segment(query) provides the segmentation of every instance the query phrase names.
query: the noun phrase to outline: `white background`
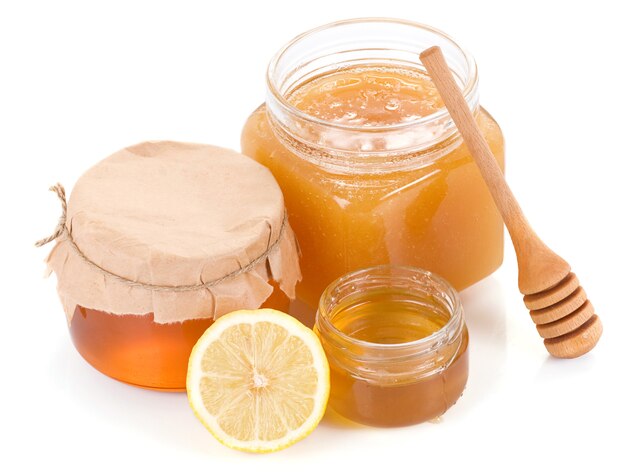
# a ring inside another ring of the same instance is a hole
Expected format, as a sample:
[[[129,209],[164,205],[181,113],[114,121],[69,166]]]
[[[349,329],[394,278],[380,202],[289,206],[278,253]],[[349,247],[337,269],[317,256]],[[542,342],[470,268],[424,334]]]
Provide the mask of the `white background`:
[[[113,2],[2,2],[0,8],[0,157],[2,222],[0,284],[2,299],[0,420],[2,473],[128,473],[140,469],[152,473],[322,473],[367,473],[399,471],[413,473],[626,473],[624,457],[625,294],[624,173],[625,48],[626,34],[619,2],[534,1],[331,1]],[[225,449],[195,419],[183,394],[163,394],[129,387],[102,376],[82,360],[71,344],[53,280],[42,280],[46,249],[35,249],[31,243],[52,231],[61,210],[47,187],[59,180],[70,189],[80,174],[98,160],[123,147],[150,138],[212,143],[238,149],[240,130],[248,114],[264,99],[264,68],[275,51],[297,33],[333,20],[363,16],[399,17],[430,24],[449,33],[476,56],[481,78],[481,102],[500,122],[507,140],[508,179],[540,236],[572,264],[604,322],[605,335],[593,353],[572,362],[549,358],[516,290],[516,263],[509,245],[504,266],[497,273],[462,294],[471,335],[471,373],[466,392],[440,423],[388,430],[345,426],[328,416],[309,438],[278,454],[254,456]]]

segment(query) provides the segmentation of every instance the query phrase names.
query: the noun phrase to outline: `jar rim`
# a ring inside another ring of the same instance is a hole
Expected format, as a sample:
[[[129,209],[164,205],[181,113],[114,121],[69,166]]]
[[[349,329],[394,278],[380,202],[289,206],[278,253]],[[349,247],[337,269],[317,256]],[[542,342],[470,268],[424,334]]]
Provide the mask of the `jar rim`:
[[[341,124],[310,115],[291,104],[280,90],[274,79],[275,72],[281,59],[288,50],[301,41],[313,35],[333,28],[362,23],[380,23],[395,24],[412,27],[432,33],[454,46],[465,60],[468,70],[468,78],[462,89],[463,95],[467,102],[471,102],[471,98],[476,92],[478,81],[477,65],[473,57],[448,35],[440,30],[425,24],[408,20],[385,17],[363,17],[336,21],[306,31],[293,38],[282,47],[271,59],[266,71],[266,81],[269,94],[289,113],[300,119],[318,125],[335,129],[356,132],[369,132],[376,133],[408,129],[443,119],[449,114],[445,106],[428,115],[400,123],[369,126],[346,124]]]
[[[389,351],[411,349],[429,349],[438,342],[444,342],[450,335],[458,332],[462,327],[464,320],[460,296],[454,287],[442,277],[425,269],[409,266],[385,264],[357,270],[344,275],[340,277],[327,286],[322,294],[316,316],[316,326],[320,329],[320,323],[324,324],[323,329],[331,332],[336,338],[364,349],[383,351]],[[333,290],[360,277],[368,276],[373,274],[397,277],[419,276],[441,287],[446,296],[450,299],[450,317],[443,327],[423,338],[401,343],[377,343],[359,339],[346,334],[334,325],[331,319],[331,312],[323,311],[332,299],[331,294]]]

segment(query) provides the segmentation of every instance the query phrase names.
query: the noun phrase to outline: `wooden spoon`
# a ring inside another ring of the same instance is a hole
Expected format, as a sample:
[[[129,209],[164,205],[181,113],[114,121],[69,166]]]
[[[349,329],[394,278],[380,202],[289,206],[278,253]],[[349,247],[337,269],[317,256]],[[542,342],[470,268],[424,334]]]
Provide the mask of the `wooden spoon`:
[[[588,352],[595,346],[602,333],[602,325],[577,278],[571,271],[569,264],[545,245],[535,233],[524,216],[472,114],[438,46],[434,46],[423,51],[420,57],[438,90],[466,145],[478,166],[507,227],[516,252],[519,272],[518,283],[521,293],[525,295],[524,301],[549,353],[558,358],[575,358]]]

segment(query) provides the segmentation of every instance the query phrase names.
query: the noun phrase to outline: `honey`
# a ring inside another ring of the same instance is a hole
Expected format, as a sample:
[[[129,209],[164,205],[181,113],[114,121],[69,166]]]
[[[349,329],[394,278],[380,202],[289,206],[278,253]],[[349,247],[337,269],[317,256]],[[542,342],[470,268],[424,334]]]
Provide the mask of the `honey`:
[[[332,322],[337,329],[353,339],[376,344],[401,344],[422,339],[434,333],[444,327],[450,317],[425,306],[423,301],[419,303],[410,299],[410,295],[392,288],[384,288],[364,292],[346,301],[342,301],[333,311]]]
[[[331,284],[322,297],[316,323],[316,328],[328,357],[331,375],[331,408],[350,420],[373,426],[399,426],[413,424],[437,418],[452,406],[462,394],[468,377],[468,336],[457,294],[445,281],[429,273],[412,268],[382,266],[352,273]]]
[[[409,265],[429,269],[450,281],[458,289],[465,288],[495,271],[503,260],[503,225],[486,185],[418,58],[422,49],[435,43],[441,43],[476,115],[478,123],[499,162],[504,168],[504,141],[496,121],[477,104],[477,79],[474,62],[451,40],[439,32],[417,24],[387,20],[355,20],[330,25],[302,35],[282,50],[268,67],[268,101],[249,117],[242,134],[242,152],[271,169],[282,189],[292,225],[300,245],[303,278],[296,291],[299,298],[314,309],[325,286],[340,276],[363,267],[387,264]]]
[[[184,391],[189,356],[193,347],[199,338],[213,321],[214,318],[192,319],[181,322],[166,324],[155,323],[152,314],[142,315],[114,315],[77,306],[70,328],[70,333],[76,348],[86,361],[103,373],[115,379],[140,387],[165,391]],[[265,301],[262,307],[286,311],[289,306],[289,298],[275,285],[274,293]]]
[[[417,68],[408,66],[391,67],[384,64],[370,64],[348,67],[312,78],[287,95],[287,101],[300,110],[314,117],[337,124],[366,127],[373,127],[405,123],[428,116],[442,108],[443,104],[434,84],[428,76]],[[381,148],[382,143],[373,143],[373,151]]]
[[[197,319],[171,324],[159,324],[154,322],[153,315],[114,315],[77,306],[70,328],[70,333],[76,348],[86,361],[106,375],[123,382],[141,387],[166,391],[184,391],[187,363],[191,350],[198,339],[214,319]]]

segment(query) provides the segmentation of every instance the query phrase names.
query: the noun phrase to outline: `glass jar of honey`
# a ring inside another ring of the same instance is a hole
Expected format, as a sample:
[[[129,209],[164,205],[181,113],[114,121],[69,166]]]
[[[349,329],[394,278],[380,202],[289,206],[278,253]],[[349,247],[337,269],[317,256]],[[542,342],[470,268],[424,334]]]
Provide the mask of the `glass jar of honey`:
[[[329,362],[331,377],[330,406],[341,415],[353,421],[374,426],[402,426],[431,420],[441,415],[455,403],[464,390],[468,375],[468,334],[458,294],[445,280],[429,272],[415,268],[388,265],[364,269],[346,275],[331,284],[322,295],[317,314],[315,329],[320,338]]]
[[[356,19],[331,24],[303,33],[280,50],[268,67],[266,103],[252,113],[242,132],[242,152],[270,168],[283,190],[290,219],[301,249],[302,282],[297,287],[297,297],[311,307],[315,307],[324,288],[339,276],[363,267],[388,264],[408,265],[429,269],[450,281],[458,289],[465,288],[495,271],[503,258],[503,224],[479,172],[419,58],[421,50],[439,44],[496,158],[504,169],[504,141],[498,124],[478,103],[478,79],[476,66],[471,56],[445,34],[427,26],[399,20],[379,19]]]
[[[269,307],[286,311],[295,295],[295,285],[300,277],[297,245],[286,214],[281,190],[269,170],[239,153],[211,145],[160,141],[142,143],[120,150],[92,167],[79,178],[67,203],[63,186],[53,187],[63,204],[64,213],[54,234],[37,244],[57,241],[47,260],[49,269],[57,275],[57,288],[66,316],[74,345],[87,362],[106,375],[129,384],[157,390],[180,391],[185,389],[188,359],[197,340],[215,319],[233,310]]]

